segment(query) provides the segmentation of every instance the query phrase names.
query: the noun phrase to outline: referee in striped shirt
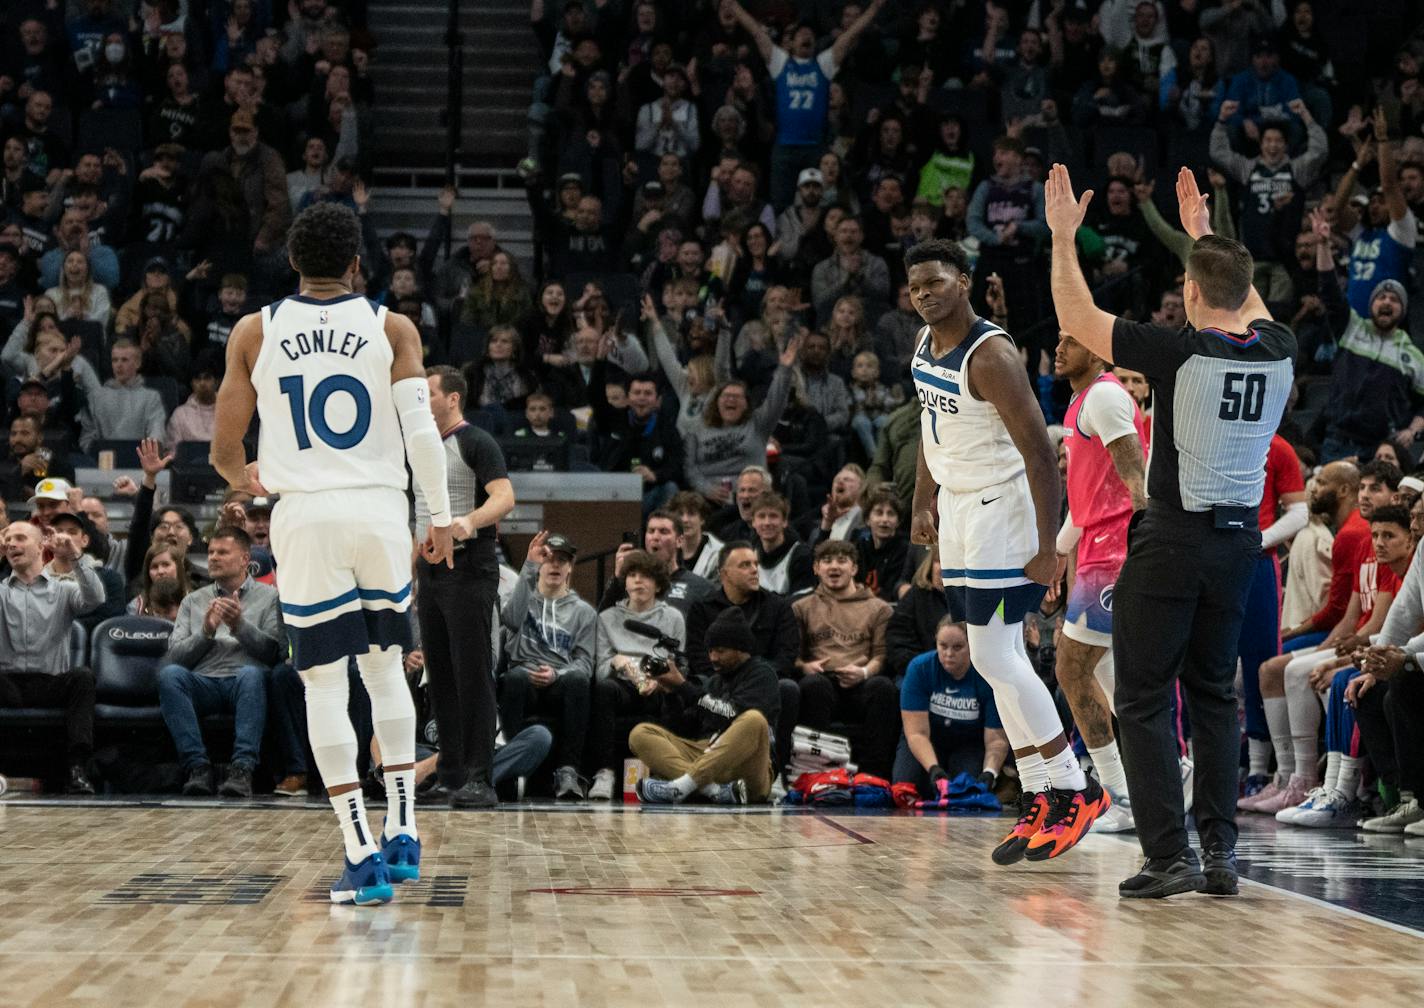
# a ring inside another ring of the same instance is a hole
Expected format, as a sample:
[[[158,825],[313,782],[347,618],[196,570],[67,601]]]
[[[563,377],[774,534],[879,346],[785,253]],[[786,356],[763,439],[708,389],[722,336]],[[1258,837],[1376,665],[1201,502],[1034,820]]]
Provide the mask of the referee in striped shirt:
[[[459,370],[441,365],[427,370],[430,408],[444,443],[454,545],[453,566],[416,559],[417,611],[431,703],[439,735],[438,786],[423,796],[423,801],[448,800],[452,807],[491,807],[498,803],[491,779],[497,720],[497,701],[491,664],[499,572],[495,538],[495,524],[514,508],[515,496],[500,447],[490,435],[463,419],[469,389]],[[424,536],[431,514],[418,484],[414,492],[418,542]]]
[[[1261,541],[1257,520],[1269,447],[1285,408],[1293,379],[1297,343],[1290,329],[1274,321],[1252,284],[1253,262],[1244,245],[1211,234],[1207,205],[1190,170],[1182,167],[1176,184],[1182,226],[1195,243],[1187,261],[1183,293],[1188,323],[1177,330],[1118,319],[1096,307],[1078,265],[1075,238],[1093,193],[1075,199],[1066,167],[1055,164],[1045,187],[1046,218],[1053,235],[1052,292],[1061,328],[1102,359],[1146,374],[1153,390],[1154,423],[1148,474],[1149,507],[1133,517],[1127,557],[1114,590],[1115,710],[1120,722],[1123,759],[1140,843],[1147,859],[1141,871],[1118,886],[1123,898],[1154,898],[1195,891],[1227,896],[1237,893],[1235,809],[1240,741],[1234,685],[1236,645]],[[1169,713],[1169,692],[1179,674],[1194,736],[1196,774],[1193,806],[1205,862],[1189,846],[1182,805],[1178,759]]]

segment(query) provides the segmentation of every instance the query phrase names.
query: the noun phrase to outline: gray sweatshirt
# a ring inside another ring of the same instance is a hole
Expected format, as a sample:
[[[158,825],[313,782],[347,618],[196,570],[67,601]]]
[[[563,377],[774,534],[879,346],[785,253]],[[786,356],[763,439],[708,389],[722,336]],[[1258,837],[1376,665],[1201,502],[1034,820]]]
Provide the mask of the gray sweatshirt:
[[[80,415],[82,448],[88,453],[98,440],[136,440],[151,438],[162,441],[166,434],[167,415],[159,392],[144,386],[142,377],[137,377],[126,387],[113,378],[89,393],[87,407]]]
[[[559,676],[571,671],[593,676],[598,622],[596,611],[573,590],[552,600],[537,591],[539,565],[526,562],[508,604],[502,611],[510,668],[532,669],[548,664]]]
[[[780,421],[789,397],[792,373],[790,368],[779,365],[762,404],[741,423],[731,427],[709,427],[700,417],[692,421],[684,431],[687,480],[694,490],[705,494],[722,484],[723,480],[732,481],[748,466],[766,466],[766,443]]]
[[[221,589],[215,584],[197,589],[183,599],[164,659],[164,664],[176,664],[202,675],[216,678],[235,675],[241,668],[249,666],[272,667],[282,660],[286,652],[286,640],[282,625],[277,590],[248,577],[237,591],[242,608],[242,617],[235,632],[222,622],[212,638],[206,635],[202,627],[208,610]]]
[[[598,642],[597,677],[601,679],[616,675],[610,664],[616,655],[630,656],[636,659],[654,652],[656,645],[655,641],[624,629],[625,620],[634,620],[644,622],[659,628],[665,636],[679,640],[685,648],[685,624],[683,615],[664,601],[657,600],[650,609],[641,613],[634,612],[625,599],[599,614],[600,632]]]

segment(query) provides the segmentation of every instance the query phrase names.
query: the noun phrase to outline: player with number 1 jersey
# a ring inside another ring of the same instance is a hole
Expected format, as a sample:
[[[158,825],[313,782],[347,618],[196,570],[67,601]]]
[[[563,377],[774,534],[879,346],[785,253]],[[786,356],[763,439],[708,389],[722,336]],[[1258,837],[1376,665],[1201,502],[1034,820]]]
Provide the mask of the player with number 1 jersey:
[[[422,550],[432,562],[451,559],[449,506],[443,447],[430,411],[419,334],[406,318],[389,314],[352,290],[361,230],[352,211],[335,203],[318,203],[298,216],[287,237],[290,260],[301,276],[300,291],[240,320],[229,339],[227,371],[219,394],[212,454],[214,466],[235,488],[280,495],[270,526],[284,620],[292,642],[292,659],[306,686],[308,730],[313,754],[343,833],[346,867],[331,891],[332,903],[375,904],[392,899],[391,882],[419,878],[420,844],[414,821],[414,710],[402,670],[402,651],[412,646],[410,614],[412,540],[408,524],[406,461],[429,505],[433,523]],[[373,724],[384,767],[389,810],[378,843],[368,827],[356,766],[357,741],[347,713],[347,663],[354,655],[371,701]],[[248,467],[242,439],[256,410],[261,422],[257,464]]]
[[[969,303],[970,269],[964,248],[953,242],[932,239],[909,249],[905,257],[911,301],[925,322],[910,366],[923,413],[912,518],[912,541],[937,546],[951,612],[964,621],[976,669],[994,689],[996,704],[1016,759],[1023,789],[1019,820],[990,856],[1000,865],[1058,857],[1072,849],[1113,802],[1096,781],[1086,778],[1067,742],[1054,702],[1026,654],[1022,623],[1027,614],[1037,608],[1054,576],[1061,487],[1055,456],[1042,415],[1013,342],[1001,328],[977,316]]]

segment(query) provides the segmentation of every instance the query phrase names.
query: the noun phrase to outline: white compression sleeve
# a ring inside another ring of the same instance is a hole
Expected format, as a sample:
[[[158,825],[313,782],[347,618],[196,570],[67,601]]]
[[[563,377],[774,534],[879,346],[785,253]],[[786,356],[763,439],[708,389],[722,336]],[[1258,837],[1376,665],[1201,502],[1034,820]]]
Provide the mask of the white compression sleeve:
[[[1305,501],[1288,504],[1286,511],[1267,529],[1262,534],[1262,550],[1269,550],[1297,534],[1308,524],[1308,509]]]
[[[392,396],[401,424],[409,465],[431,511],[431,524],[436,527],[448,527],[451,521],[444,447],[428,404],[429,390],[426,378],[404,378],[392,385]]]
[[[1082,535],[1082,529],[1074,525],[1071,511],[1065,517],[1056,540],[1056,552],[1067,557],[1074,551]]]

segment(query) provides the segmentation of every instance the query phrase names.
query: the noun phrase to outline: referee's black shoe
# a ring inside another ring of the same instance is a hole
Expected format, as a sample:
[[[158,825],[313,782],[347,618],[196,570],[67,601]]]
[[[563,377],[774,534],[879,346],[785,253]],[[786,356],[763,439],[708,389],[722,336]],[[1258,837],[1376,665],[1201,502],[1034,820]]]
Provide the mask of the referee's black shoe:
[[[472,779],[460,788],[450,793],[449,801],[452,808],[493,808],[497,806],[499,801],[498,796],[492,785],[485,781]]]
[[[1171,858],[1147,859],[1138,874],[1119,883],[1119,895],[1123,898],[1162,898],[1183,893],[1203,891],[1207,885],[1207,878],[1195,853],[1189,848],[1185,848]]]
[[[1206,885],[1201,891],[1209,895],[1224,896],[1233,896],[1238,894],[1238,874],[1235,851],[1224,844],[1214,844],[1203,852],[1203,870],[1206,880]]]

